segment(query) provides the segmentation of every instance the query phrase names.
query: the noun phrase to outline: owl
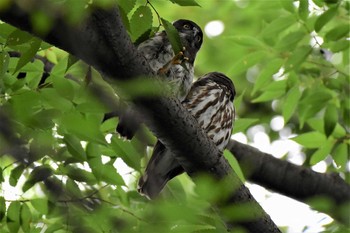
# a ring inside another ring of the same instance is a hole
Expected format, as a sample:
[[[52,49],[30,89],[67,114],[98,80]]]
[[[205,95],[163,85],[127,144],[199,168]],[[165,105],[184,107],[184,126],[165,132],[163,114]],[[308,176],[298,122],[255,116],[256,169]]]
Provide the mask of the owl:
[[[199,125],[207,134],[221,152],[225,149],[229,141],[231,135],[235,113],[233,102],[235,95],[235,90],[233,82],[228,77],[221,73],[217,72],[212,72],[203,76],[194,82],[182,104],[197,121]],[[152,199],[156,198],[169,180],[185,171],[176,160],[172,152],[168,149],[158,140],[154,148],[152,156],[148,163],[145,171],[138,184],[138,191],[149,198]]]
[[[174,22],[173,25],[177,30],[184,50],[179,54],[174,54],[171,44],[165,31],[162,31],[158,33],[153,37],[140,44],[137,48],[139,52],[143,55],[148,62],[151,68],[154,72],[159,74],[159,76],[170,84],[171,89],[171,93],[181,101],[183,101],[189,90],[194,76],[194,64],[197,53],[202,45],[203,35],[201,28],[197,24],[189,20],[181,19]],[[140,118],[134,110],[128,108],[120,118],[117,128],[117,132],[122,136],[131,139],[139,127]]]

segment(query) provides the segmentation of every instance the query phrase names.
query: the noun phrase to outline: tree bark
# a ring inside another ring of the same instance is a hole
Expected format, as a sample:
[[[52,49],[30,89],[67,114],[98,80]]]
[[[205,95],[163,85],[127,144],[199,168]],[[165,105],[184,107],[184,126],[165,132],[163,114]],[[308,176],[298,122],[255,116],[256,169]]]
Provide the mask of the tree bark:
[[[117,8],[108,11],[95,9],[85,22],[77,26],[70,25],[58,14],[52,14],[53,26],[47,35],[38,35],[30,24],[30,17],[31,9],[23,9],[13,2],[10,7],[0,13],[0,19],[30,33],[39,37],[49,43],[63,49],[81,59],[107,76],[112,80],[122,80],[145,76],[154,75],[144,58],[138,54],[127,33],[123,24]],[[179,101],[168,98],[139,98],[134,101],[137,106],[144,110],[147,125],[162,142],[166,146],[173,151],[176,158],[191,177],[202,171],[209,171],[215,177],[219,179],[229,178],[234,185],[224,204],[226,206],[238,203],[246,203],[253,207],[256,218],[252,220],[239,222],[227,220],[228,225],[238,224],[244,227],[250,232],[280,232],[271,219],[254,199],[246,187],[242,183],[214,144],[200,128],[194,119],[182,106]]]
[[[350,203],[350,185],[345,182],[338,174],[325,174],[316,172],[309,168],[298,166],[289,162],[278,159],[269,154],[262,152],[255,148],[233,140],[231,140],[227,147],[234,155],[238,161],[247,179],[264,187],[304,202],[316,197],[323,197],[327,198],[333,203],[335,208],[332,208],[325,212],[338,220],[348,225],[350,224],[350,219],[342,214],[340,210]]]

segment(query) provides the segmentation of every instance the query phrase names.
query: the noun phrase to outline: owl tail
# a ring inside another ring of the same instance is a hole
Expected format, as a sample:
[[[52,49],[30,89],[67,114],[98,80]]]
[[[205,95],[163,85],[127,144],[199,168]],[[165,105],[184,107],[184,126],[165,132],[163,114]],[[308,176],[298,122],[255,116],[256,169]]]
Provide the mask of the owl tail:
[[[138,183],[138,192],[143,195],[144,195],[150,199],[155,199],[159,194],[162,190],[168,181],[185,171],[182,168],[168,149],[166,149],[164,145],[159,141],[155,145],[152,156],[146,168],[144,175],[140,179]]]

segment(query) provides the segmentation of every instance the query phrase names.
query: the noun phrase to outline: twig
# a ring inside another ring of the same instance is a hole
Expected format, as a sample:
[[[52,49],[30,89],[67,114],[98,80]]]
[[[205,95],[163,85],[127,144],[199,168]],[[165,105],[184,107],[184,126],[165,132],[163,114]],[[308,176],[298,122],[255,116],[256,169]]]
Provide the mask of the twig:
[[[159,22],[158,31],[160,27],[161,25],[162,27],[161,18],[158,12],[155,8],[151,3],[150,0],[146,0],[146,6],[148,4],[153,9],[157,16]]]

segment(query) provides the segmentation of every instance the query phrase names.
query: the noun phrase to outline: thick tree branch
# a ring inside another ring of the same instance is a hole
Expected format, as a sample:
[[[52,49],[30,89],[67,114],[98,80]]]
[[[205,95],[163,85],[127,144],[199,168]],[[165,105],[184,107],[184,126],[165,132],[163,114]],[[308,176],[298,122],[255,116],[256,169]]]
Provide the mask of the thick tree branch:
[[[280,193],[296,199],[303,200],[319,195],[324,195],[330,198],[337,204],[345,203],[350,201],[350,187],[338,174],[328,174],[316,172],[308,168],[299,166],[276,158],[269,154],[262,152],[255,148],[245,144],[232,140],[231,140],[227,148],[233,153],[244,169],[249,178],[253,182]]]
[[[316,172],[308,168],[296,165],[273,157],[272,155],[262,152],[255,148],[233,140],[231,140],[228,145],[227,149],[231,151],[235,156],[248,179],[267,188],[285,195],[302,201],[306,201],[314,197],[318,197],[322,196],[328,198],[341,209],[343,204],[350,204],[350,185],[345,182],[338,174],[325,174]],[[349,218],[345,218],[336,209],[332,209],[327,213],[345,223],[350,224]]]
[[[220,179],[229,177],[234,184],[234,189],[225,204],[229,205],[236,203],[248,203],[252,205],[257,218],[248,222],[239,222],[250,232],[280,232],[270,218],[253,198],[248,190],[240,181],[227,162],[212,142],[200,128],[192,116],[187,112],[177,100],[163,98],[155,99],[137,99],[134,103],[145,111],[147,124],[155,134],[166,146],[173,151],[180,163],[191,176],[201,171],[209,171],[216,177]],[[46,36],[36,35],[48,42],[65,50],[81,59],[112,79],[128,79],[143,76],[153,75],[144,58],[137,53],[125,29],[117,8],[109,11],[96,10],[88,18],[84,24],[75,27],[67,24],[61,17],[53,18],[54,24],[51,30]],[[6,11],[0,12],[0,19],[35,35],[35,31],[28,22],[30,13],[13,3]]]

